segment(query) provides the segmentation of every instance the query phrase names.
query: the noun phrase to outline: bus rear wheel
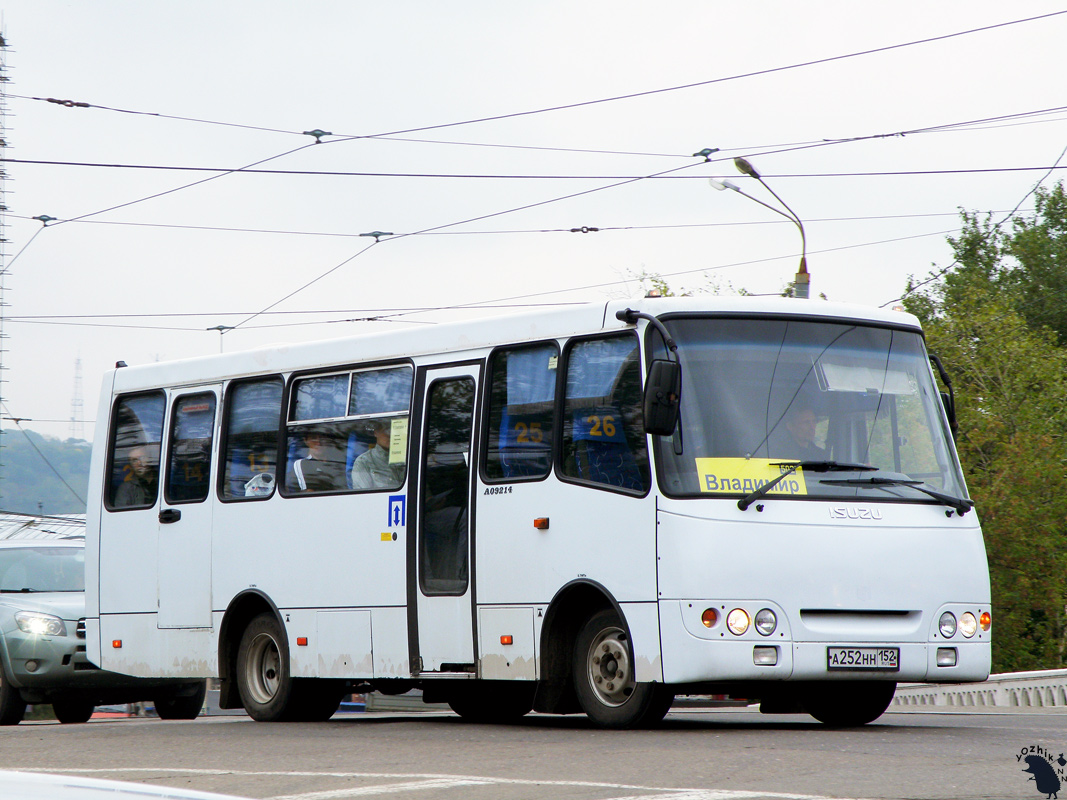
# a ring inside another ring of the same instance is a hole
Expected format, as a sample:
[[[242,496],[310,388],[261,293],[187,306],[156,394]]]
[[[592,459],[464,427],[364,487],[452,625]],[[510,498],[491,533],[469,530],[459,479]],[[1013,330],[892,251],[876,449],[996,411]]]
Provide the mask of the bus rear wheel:
[[[53,711],[57,720],[64,724],[74,724],[85,723],[92,717],[95,707],[92,701],[75,698],[59,698],[53,701]]]
[[[592,616],[579,632],[574,649],[573,671],[574,687],[581,707],[590,719],[600,727],[611,728],[627,728],[655,724],[662,720],[673,702],[674,694],[660,683],[638,683],[635,679],[632,649],[628,632],[617,612],[612,609],[605,609]]]
[[[896,683],[891,681],[867,681],[843,682],[822,682],[810,684],[801,692],[801,702],[806,712],[825,724],[837,727],[852,727],[865,725],[879,718],[887,709],[895,693]]]
[[[272,613],[263,613],[253,619],[244,631],[239,645],[236,668],[237,683],[242,703],[249,716],[258,721],[280,721],[286,719],[293,691],[293,681],[289,673],[289,659],[287,639],[281,625]]]
[[[196,685],[183,687],[175,691],[155,697],[154,704],[159,718],[165,720],[189,720],[196,719],[202,710],[206,694],[206,681],[199,681]]]

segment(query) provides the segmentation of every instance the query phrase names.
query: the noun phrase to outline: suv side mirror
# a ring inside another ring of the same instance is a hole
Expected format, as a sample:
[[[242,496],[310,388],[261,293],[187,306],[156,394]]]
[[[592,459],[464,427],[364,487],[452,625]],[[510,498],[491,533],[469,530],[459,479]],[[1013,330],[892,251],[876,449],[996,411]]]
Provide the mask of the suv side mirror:
[[[681,368],[679,362],[662,359],[654,359],[651,363],[648,373],[645,389],[643,404],[644,427],[646,432],[655,435],[672,435],[678,422],[680,403],[681,379]]]

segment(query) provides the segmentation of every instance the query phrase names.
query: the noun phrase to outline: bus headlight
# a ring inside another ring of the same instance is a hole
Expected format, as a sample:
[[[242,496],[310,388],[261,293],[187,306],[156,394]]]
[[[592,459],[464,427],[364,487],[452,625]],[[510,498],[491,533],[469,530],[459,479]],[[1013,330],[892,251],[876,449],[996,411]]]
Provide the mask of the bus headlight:
[[[739,636],[743,634],[748,630],[750,623],[749,615],[743,609],[735,608],[728,613],[727,618],[727,626],[731,633]]]
[[[755,627],[758,633],[764,636],[769,636],[775,631],[777,623],[776,614],[770,609],[764,608],[755,614],[754,623]]]
[[[18,611],[14,616],[19,629],[25,633],[33,635],[65,636],[65,631],[62,619],[56,616],[30,611]]]
[[[959,622],[959,630],[965,638],[970,638],[974,636],[977,630],[978,623],[974,615],[968,611],[961,615]]]
[[[957,627],[956,617],[950,612],[946,611],[941,616],[939,620],[939,631],[942,636],[947,639],[952,637],[956,633]]]

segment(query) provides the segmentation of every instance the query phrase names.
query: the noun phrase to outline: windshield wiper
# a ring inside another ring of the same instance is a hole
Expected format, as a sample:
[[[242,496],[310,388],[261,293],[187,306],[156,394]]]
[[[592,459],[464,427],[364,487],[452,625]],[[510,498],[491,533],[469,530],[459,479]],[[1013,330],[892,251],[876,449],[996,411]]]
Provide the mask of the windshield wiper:
[[[845,486],[868,486],[874,488],[887,488],[895,486],[907,486],[925,494],[939,501],[953,509],[961,517],[974,506],[974,502],[969,499],[956,497],[939,492],[926,486],[924,481],[900,477],[883,477],[873,476],[868,478],[846,479],[824,479],[819,482],[826,485]]]
[[[744,512],[753,503],[766,495],[785,478],[792,474],[799,468],[815,472],[850,471],[871,471],[879,469],[873,466],[863,464],[825,460],[797,460],[771,463],[769,466],[777,467],[783,470],[780,475],[773,480],[759,487],[737,502],[737,507]]]
[[[0,589],[0,593],[34,593],[38,591],[38,590],[31,588],[24,588],[18,589]]]

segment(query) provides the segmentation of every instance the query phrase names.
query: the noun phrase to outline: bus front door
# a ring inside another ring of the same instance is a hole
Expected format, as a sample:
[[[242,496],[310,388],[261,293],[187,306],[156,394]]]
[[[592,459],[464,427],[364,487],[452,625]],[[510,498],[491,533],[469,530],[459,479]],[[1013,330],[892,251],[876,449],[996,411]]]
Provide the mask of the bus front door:
[[[472,478],[475,465],[472,446],[479,366],[475,364],[425,370],[418,384],[423,396],[416,509],[416,642],[415,672],[473,672],[475,661],[472,593],[471,530],[473,513]]]
[[[163,498],[160,505],[157,548],[158,564],[158,605],[157,628],[211,628],[211,563],[212,505],[210,493],[218,387],[203,387],[195,390],[176,392],[171,395],[164,456]]]

